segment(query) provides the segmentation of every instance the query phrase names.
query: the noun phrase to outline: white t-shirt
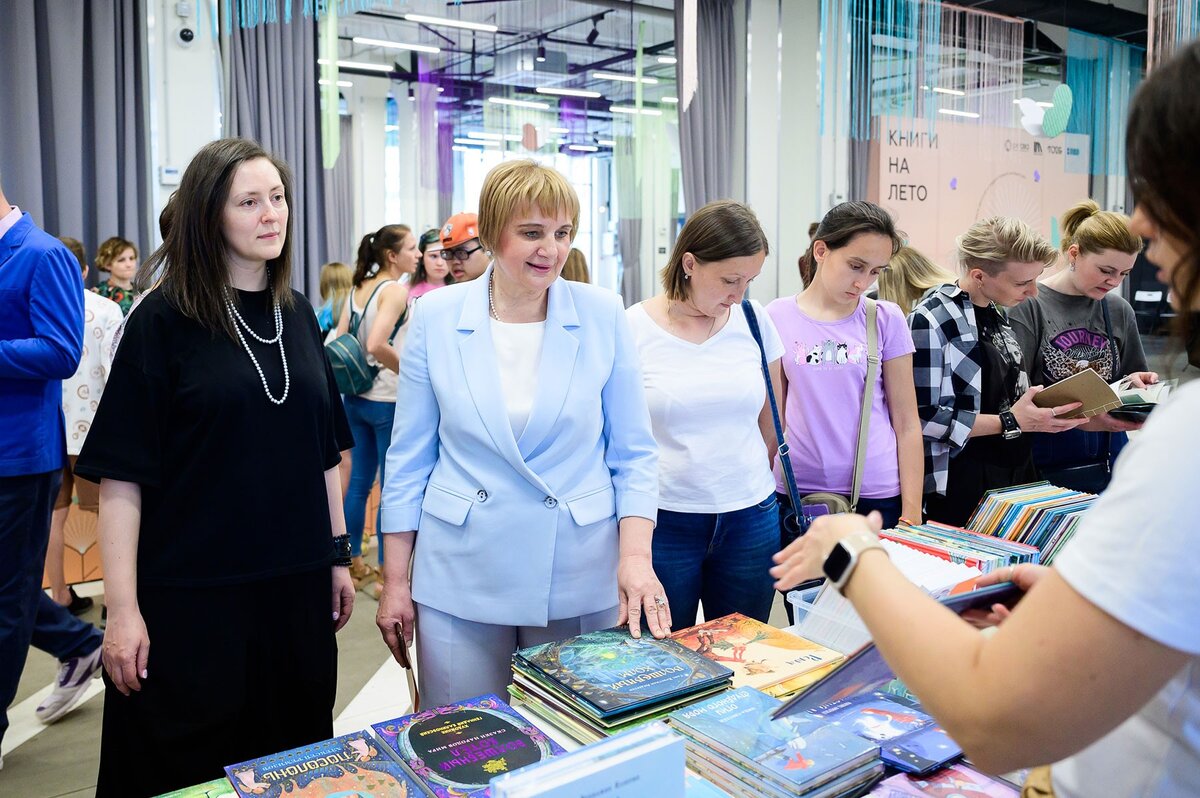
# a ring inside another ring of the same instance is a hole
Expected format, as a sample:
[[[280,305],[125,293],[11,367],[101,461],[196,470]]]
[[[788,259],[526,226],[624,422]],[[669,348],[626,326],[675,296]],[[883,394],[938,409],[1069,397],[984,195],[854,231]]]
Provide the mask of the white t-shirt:
[[[1054,562],[1064,579],[1086,599],[1131,628],[1167,646],[1192,655],[1186,666],[1134,716],[1081,752],[1051,767],[1058,798],[1162,798],[1200,795],[1200,548],[1200,520],[1197,516],[1195,498],[1200,470],[1200,383],[1184,387],[1152,415],[1145,428],[1119,456],[1111,486],[1087,514],[1075,538]]]
[[[696,513],[722,513],[743,509],[764,500],[774,492],[775,484],[757,420],[767,398],[759,351],[741,307],[735,305],[725,326],[705,342],[697,345],[679,338],[658,325],[639,304],[628,309],[627,314],[638,350],[653,433],[659,447],[659,509]],[[776,329],[762,305],[753,303],[769,363],[780,359],[785,351]]]
[[[396,403],[397,399],[398,374],[380,363],[367,351],[367,341],[376,318],[381,297],[389,284],[397,282],[393,280],[385,280],[372,288],[373,296],[368,292],[368,302],[365,309],[358,306],[354,299],[355,290],[350,292],[348,299],[351,311],[360,315],[361,319],[356,336],[362,345],[368,364],[379,368],[371,388],[358,396],[371,401]],[[394,345],[399,350],[402,342],[394,341]]]
[[[62,402],[65,421],[67,455],[79,455],[102,396],[112,362],[113,340],[124,318],[118,304],[93,292],[84,290],[84,333],[81,359],[75,374],[62,383]]]
[[[491,319],[491,333],[505,406],[515,438],[519,439],[525,428],[534,403],[546,322],[520,323],[506,323]]]

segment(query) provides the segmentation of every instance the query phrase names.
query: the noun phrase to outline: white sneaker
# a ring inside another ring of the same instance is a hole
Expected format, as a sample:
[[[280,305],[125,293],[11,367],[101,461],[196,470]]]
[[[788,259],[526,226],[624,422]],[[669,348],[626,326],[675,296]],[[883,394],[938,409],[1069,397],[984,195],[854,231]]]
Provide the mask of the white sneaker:
[[[44,724],[51,724],[70,711],[82,696],[92,679],[98,676],[102,667],[101,646],[97,647],[91,654],[68,659],[60,662],[54,689],[39,705],[35,711],[36,718]]]

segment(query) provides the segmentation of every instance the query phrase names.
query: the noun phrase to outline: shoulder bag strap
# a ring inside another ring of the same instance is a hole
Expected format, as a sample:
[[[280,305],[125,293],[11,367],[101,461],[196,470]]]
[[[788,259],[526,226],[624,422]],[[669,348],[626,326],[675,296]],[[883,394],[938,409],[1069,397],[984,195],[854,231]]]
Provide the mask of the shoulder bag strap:
[[[743,299],[741,306],[752,335],[759,349],[761,366],[773,420],[778,446],[778,455],[784,480],[801,534],[807,531],[807,522],[799,496],[789,455],[790,451],[780,417],[774,393],[761,333],[755,311],[749,299]]]
[[[877,302],[869,298],[865,298],[867,345],[867,373],[862,405],[860,413],[859,428],[852,482],[851,512],[856,512],[861,486],[873,399],[873,393],[880,364],[878,333]]]
[[[356,337],[362,321],[371,302],[382,287],[387,284],[394,281],[388,280],[383,280],[372,291],[367,301],[363,306],[362,314],[353,310],[353,289],[350,294],[351,316],[349,332]]]

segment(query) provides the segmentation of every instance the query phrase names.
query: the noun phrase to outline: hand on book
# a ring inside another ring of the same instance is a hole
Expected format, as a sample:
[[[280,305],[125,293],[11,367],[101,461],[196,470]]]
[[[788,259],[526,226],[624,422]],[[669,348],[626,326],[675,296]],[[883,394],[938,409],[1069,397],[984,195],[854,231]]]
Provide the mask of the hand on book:
[[[621,556],[617,572],[619,601],[618,626],[628,625],[632,637],[640,638],[643,618],[655,638],[662,639],[670,633],[672,622],[669,603],[666,598],[666,593],[653,568],[650,556],[645,554],[631,554]]]
[[[376,623],[386,644],[396,660],[406,667],[409,660],[407,648],[413,641],[415,629],[415,608],[407,580],[390,580],[385,580],[378,604]]]
[[[1028,389],[1017,402],[1012,405],[1011,410],[1022,432],[1035,432],[1056,433],[1076,428],[1087,422],[1087,418],[1070,419],[1060,417],[1075,410],[1082,406],[1082,402],[1075,402],[1051,408],[1042,408],[1034,404],[1033,396],[1045,389],[1041,386],[1033,386]]]
[[[125,696],[129,696],[132,691],[141,691],[141,680],[148,677],[147,665],[150,643],[146,626],[140,611],[136,610],[115,611],[110,608],[102,645],[102,662],[115,688]]]
[[[982,576],[974,582],[977,589],[1010,581],[1026,593],[1050,571],[1050,567],[1026,563],[997,569]],[[962,614],[964,618],[980,629],[998,625],[1011,614],[1011,609],[1002,604],[994,604],[989,611],[973,610]]]
[[[1137,372],[1127,375],[1121,382],[1122,386],[1135,389],[1143,389],[1159,382],[1159,375],[1155,372]]]

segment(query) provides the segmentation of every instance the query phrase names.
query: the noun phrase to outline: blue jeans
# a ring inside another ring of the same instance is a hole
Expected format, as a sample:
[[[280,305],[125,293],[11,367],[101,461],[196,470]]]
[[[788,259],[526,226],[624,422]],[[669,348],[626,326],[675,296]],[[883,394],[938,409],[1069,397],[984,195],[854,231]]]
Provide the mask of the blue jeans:
[[[61,660],[91,654],[101,644],[103,635],[97,628],[72,616],[68,610],[48,597],[41,587],[47,551],[51,514],[61,483],[61,469],[48,473],[24,476],[0,477],[0,740],[8,728],[7,709],[16,694],[30,644]]]
[[[347,532],[350,537],[352,556],[361,556],[366,507],[369,495],[377,473],[381,488],[384,481],[384,467],[387,449],[390,442],[396,403],[380,402],[347,395],[344,400],[347,418],[355,443],[351,463],[351,476],[343,506]],[[379,561],[384,560],[382,543],[379,547]],[[381,512],[376,521],[376,530],[379,530]]]
[[[653,566],[669,600],[673,629],[681,629],[695,625],[698,606],[703,601],[705,618],[709,620],[737,612],[765,623],[769,618],[774,597],[773,580],[768,571],[774,564],[771,558],[779,546],[777,499],[773,493],[759,503],[740,510],[715,514],[673,512],[659,509],[653,537]]]

